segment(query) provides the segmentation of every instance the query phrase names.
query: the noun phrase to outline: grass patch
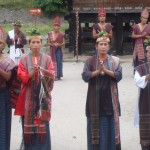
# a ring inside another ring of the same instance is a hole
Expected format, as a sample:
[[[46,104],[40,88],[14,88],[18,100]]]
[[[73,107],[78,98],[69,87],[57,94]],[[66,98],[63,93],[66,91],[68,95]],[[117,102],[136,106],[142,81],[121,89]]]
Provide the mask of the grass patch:
[[[51,20],[50,23],[47,24],[45,23],[46,24],[40,23],[37,24],[37,28],[38,28],[41,34],[41,35],[45,35],[49,32],[53,30],[53,23]],[[21,31],[23,31],[28,37],[29,33],[26,32],[30,30],[34,27],[33,23],[27,23],[29,24],[25,24],[21,27]],[[3,24],[2,27],[4,31],[5,34],[9,33],[7,32],[13,29],[13,25],[11,24]],[[65,32],[66,28],[67,30],[69,25],[67,24],[69,23],[63,22],[62,22],[61,26],[60,31]]]

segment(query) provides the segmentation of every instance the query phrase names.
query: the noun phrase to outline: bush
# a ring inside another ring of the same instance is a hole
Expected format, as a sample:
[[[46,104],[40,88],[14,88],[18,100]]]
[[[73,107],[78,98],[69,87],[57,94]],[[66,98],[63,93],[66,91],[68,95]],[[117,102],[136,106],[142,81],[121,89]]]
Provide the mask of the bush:
[[[62,14],[60,15],[65,15],[66,11],[66,7],[65,2],[64,0],[37,0],[37,7],[41,8],[44,13],[45,14],[49,16],[51,16],[59,14],[59,15]]]

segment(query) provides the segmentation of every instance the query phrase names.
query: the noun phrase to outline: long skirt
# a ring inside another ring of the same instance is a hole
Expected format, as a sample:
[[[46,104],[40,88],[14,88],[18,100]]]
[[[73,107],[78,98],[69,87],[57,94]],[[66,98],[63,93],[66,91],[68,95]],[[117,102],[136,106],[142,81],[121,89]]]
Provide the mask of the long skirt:
[[[4,88],[0,88],[0,150],[10,150],[10,139],[11,135],[10,137],[11,133],[11,106],[10,101],[9,94],[8,90]]]
[[[59,80],[61,76],[62,77],[63,77],[63,73],[62,68],[63,70],[62,56],[63,58],[61,48],[57,48],[55,52],[56,57],[57,71],[57,75],[56,76]]]
[[[46,139],[44,143],[39,143],[38,139],[37,138],[37,134],[32,135],[31,141],[32,139],[31,144],[27,145],[27,143],[26,145],[23,139],[23,143],[21,144],[23,144],[21,148],[19,149],[24,150],[51,150],[51,143],[50,132],[49,123],[47,120],[46,125]],[[24,121],[22,118],[22,126],[23,128]]]
[[[100,134],[100,139],[99,144],[97,149],[100,150],[116,150],[115,137],[115,129],[114,116],[100,116],[99,119],[99,127],[100,131],[99,136]],[[92,143],[91,136],[91,120],[88,116],[87,119],[87,140],[88,146],[87,144],[88,150],[94,150]]]

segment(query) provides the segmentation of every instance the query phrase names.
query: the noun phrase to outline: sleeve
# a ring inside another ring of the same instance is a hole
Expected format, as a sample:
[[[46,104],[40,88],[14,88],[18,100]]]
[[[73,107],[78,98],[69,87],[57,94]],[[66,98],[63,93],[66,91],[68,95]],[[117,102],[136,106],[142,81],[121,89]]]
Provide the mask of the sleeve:
[[[21,60],[18,66],[17,76],[19,77],[24,84],[27,84],[29,80],[29,75],[26,70]]]
[[[6,38],[6,42],[9,48],[11,44],[12,46],[13,44],[12,38],[11,40],[8,34]]]
[[[87,60],[84,65],[82,76],[82,79],[86,82],[90,82],[91,81],[92,71],[90,71],[90,65],[89,60]]]
[[[144,89],[146,86],[148,82],[148,81],[145,80],[146,76],[139,76],[141,75],[137,72],[139,71],[135,71],[134,80],[137,86],[140,88]]]
[[[27,44],[27,42],[25,34],[22,33],[21,36],[21,45],[23,45],[23,46]]]
[[[120,63],[114,72],[115,76],[115,81],[118,82],[122,79],[122,66],[121,68]]]
[[[47,71],[45,68],[44,70],[44,74],[45,76],[54,78],[55,74],[55,71],[54,66],[52,60],[51,60],[48,66],[48,67]]]

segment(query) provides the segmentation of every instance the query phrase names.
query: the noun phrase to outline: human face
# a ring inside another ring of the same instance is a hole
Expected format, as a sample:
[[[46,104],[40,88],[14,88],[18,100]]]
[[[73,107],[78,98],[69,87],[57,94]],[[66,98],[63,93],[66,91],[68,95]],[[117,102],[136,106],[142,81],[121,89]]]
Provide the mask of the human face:
[[[105,22],[106,18],[107,17],[103,15],[99,15],[98,18],[100,22]]]
[[[109,48],[109,44],[106,42],[100,42],[96,45],[98,46],[96,47],[99,54],[102,55],[107,55],[107,52]]]
[[[1,55],[3,48],[4,50],[4,43],[0,41],[0,53]]]
[[[54,31],[58,32],[60,28],[60,26],[59,25],[55,25],[53,26],[54,30]]]
[[[40,52],[41,46],[42,48],[42,43],[40,38],[31,38],[29,45],[30,45],[30,48],[33,54],[38,55]]]
[[[20,27],[22,26],[14,25],[14,28],[15,32],[19,32],[20,31]]]
[[[146,24],[148,20],[148,16],[141,16],[141,23]]]

